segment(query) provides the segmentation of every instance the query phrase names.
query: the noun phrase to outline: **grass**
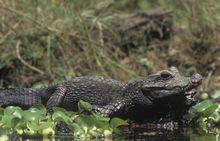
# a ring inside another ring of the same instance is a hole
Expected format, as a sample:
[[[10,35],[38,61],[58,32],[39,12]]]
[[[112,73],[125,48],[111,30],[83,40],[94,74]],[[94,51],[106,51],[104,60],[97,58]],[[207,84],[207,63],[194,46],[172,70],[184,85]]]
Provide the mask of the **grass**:
[[[208,1],[208,0],[201,1],[193,0],[180,1],[162,0],[155,1],[149,0],[129,0],[107,1],[97,0],[93,1],[85,0],[84,1],[74,0],[62,2],[56,0],[40,1],[33,0],[29,1],[22,0],[16,1],[0,0],[0,49],[1,53],[0,60],[0,85],[4,87],[13,86],[26,86],[30,87],[36,83],[41,83],[48,86],[50,83],[60,81],[69,77],[85,75],[102,75],[123,80],[127,80],[136,77],[146,75],[154,71],[172,66],[177,66],[184,74],[190,74],[196,71],[200,72],[206,77],[211,70],[215,76],[219,76],[219,42],[219,14],[215,11],[219,11],[219,1],[215,0]],[[112,20],[115,14],[133,13],[142,10],[149,10],[160,7],[171,11],[171,16],[167,19],[171,24],[171,36],[164,40],[158,39],[146,40],[147,37],[140,37],[136,34],[128,33],[132,40],[133,47],[127,46],[129,48],[124,49],[126,42],[121,35],[117,26],[117,20]],[[211,82],[209,85],[210,89],[216,89]]]

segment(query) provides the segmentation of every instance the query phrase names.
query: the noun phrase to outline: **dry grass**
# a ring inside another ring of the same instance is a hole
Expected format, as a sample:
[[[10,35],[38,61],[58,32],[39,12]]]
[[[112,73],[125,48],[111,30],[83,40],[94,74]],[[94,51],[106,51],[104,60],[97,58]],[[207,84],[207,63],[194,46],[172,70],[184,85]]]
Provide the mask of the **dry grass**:
[[[62,80],[72,76],[91,75],[102,75],[115,78],[122,80],[127,80],[142,75],[142,76],[159,69],[166,68],[173,65],[178,67],[185,73],[189,74],[197,71],[201,72],[206,76],[211,72],[217,76],[220,76],[219,67],[220,69],[219,46],[220,42],[219,31],[220,16],[218,12],[220,3],[216,0],[206,0],[202,1],[192,0],[181,1],[161,0],[154,2],[150,0],[146,2],[144,7],[139,5],[144,3],[143,0],[121,0],[117,1],[87,0],[82,1],[78,0],[69,0],[62,2],[55,0],[40,1],[36,0],[24,1],[26,0],[0,0],[0,82],[2,86],[18,85],[23,86],[31,86],[38,82],[45,84]],[[129,13],[150,8],[162,7],[172,11],[172,19],[173,27],[172,36],[166,40],[154,40],[147,44],[143,41],[136,44],[135,48],[129,48],[127,54],[123,49],[122,39],[118,32],[118,28],[109,21],[115,13]]]

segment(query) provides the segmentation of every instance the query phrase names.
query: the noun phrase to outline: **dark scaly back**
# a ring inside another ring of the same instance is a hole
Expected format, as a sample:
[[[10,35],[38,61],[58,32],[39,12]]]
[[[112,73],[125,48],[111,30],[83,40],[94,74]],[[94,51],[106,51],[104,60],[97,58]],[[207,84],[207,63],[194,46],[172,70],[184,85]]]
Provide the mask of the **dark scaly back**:
[[[1,89],[0,90],[0,106],[6,107],[7,106],[19,106],[25,109],[31,107],[31,106],[41,104],[41,99],[38,93],[40,91],[29,88],[3,88]]]
[[[63,82],[64,83],[61,84],[65,86],[67,90],[66,95],[64,99],[62,107],[64,107],[69,110],[74,110],[77,108],[76,106],[79,100],[83,100],[88,102],[93,105],[97,105],[101,106],[107,104],[118,97],[120,97],[121,91],[122,91],[125,84],[119,81],[111,79],[105,79],[104,77],[98,76],[86,76],[82,77],[76,77]]]

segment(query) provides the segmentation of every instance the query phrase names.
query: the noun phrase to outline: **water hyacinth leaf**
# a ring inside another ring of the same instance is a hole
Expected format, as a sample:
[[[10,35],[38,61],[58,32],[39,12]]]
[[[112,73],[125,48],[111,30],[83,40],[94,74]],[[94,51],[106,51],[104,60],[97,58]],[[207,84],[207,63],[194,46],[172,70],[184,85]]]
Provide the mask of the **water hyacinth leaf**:
[[[42,134],[45,136],[51,135],[55,135],[55,132],[53,128],[50,127],[42,130]]]
[[[95,118],[88,115],[81,115],[77,117],[74,121],[79,125],[83,127],[90,127],[94,125],[95,123]]]
[[[12,115],[15,111],[19,113],[23,112],[21,111],[23,110],[19,107],[15,106],[10,106],[6,107],[4,111],[4,115]]]
[[[104,117],[94,114],[90,116],[94,119],[94,126],[101,129],[106,130],[110,130],[110,125],[109,124],[110,118]]]
[[[213,105],[209,107],[202,112],[202,115],[207,117],[211,115],[217,108],[219,106],[217,104],[213,104]]]
[[[56,122],[57,121],[62,121],[66,123],[67,125],[71,124],[72,121],[70,117],[63,112],[61,111],[55,111],[52,116],[52,120]]]
[[[72,123],[70,127],[71,130],[74,131],[74,136],[76,136],[80,134],[83,134],[84,132],[84,131],[81,125],[75,124],[77,123]]]
[[[28,127],[26,127],[26,122],[23,118],[22,120],[19,120],[19,121],[14,128],[15,128],[15,130],[20,132],[22,130]]]
[[[29,111],[34,110],[32,111],[37,110],[41,111],[42,114],[46,114],[47,112],[47,110],[44,105],[36,105],[32,107],[27,110],[31,110]]]
[[[30,108],[30,109],[23,111],[23,115],[26,121],[31,121],[38,120],[42,117],[47,115],[46,114],[43,110],[40,110],[36,108]]]
[[[5,107],[4,114],[0,122],[3,127],[6,128],[14,128],[17,124],[23,117],[22,115],[22,111],[20,107],[16,107],[10,106],[6,108]]]
[[[211,114],[217,109],[218,105],[213,103],[211,100],[207,100],[203,101],[196,105],[191,108],[195,109],[198,113],[200,113],[204,116],[209,116]]]
[[[106,130],[110,130],[109,123],[110,122],[105,121],[101,121],[97,119],[97,118],[92,115],[80,115],[74,120],[77,125],[80,125],[80,130],[84,130],[82,131],[86,133],[89,131],[95,129],[93,128],[97,129],[97,128],[101,131],[99,132]]]
[[[27,128],[28,129],[25,129],[23,130],[25,134],[30,135],[36,135],[38,133],[36,131],[32,130],[31,130]]]
[[[217,91],[213,92],[215,93],[210,96],[214,99],[220,98],[220,90],[216,90]]]
[[[219,125],[220,123],[220,105],[218,105],[218,107],[215,111],[215,112],[210,115],[210,118],[214,121],[216,125]]]
[[[109,122],[110,120],[110,118],[108,117],[104,117],[99,115],[95,113],[92,113],[92,117],[93,115],[97,120]]]
[[[20,120],[20,117],[13,116],[9,115],[4,115],[2,118],[2,120],[0,122],[2,126],[3,127],[7,129],[12,128],[14,128]]]
[[[116,117],[112,119],[111,118],[110,125],[113,129],[117,129],[119,126],[128,125],[128,123],[124,120]]]
[[[46,129],[53,126],[53,123],[49,120],[45,122],[42,122],[38,124],[35,122],[27,122],[27,128],[34,131],[39,131],[45,129]]]
[[[91,111],[92,109],[92,105],[87,102],[86,102],[82,100],[81,99],[78,103],[78,109],[80,113],[86,111]]]

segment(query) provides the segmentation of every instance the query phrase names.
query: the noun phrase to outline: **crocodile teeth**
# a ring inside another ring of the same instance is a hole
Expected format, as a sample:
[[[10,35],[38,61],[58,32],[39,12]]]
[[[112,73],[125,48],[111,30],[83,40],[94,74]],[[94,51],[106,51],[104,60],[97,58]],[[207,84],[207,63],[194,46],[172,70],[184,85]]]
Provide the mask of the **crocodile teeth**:
[[[193,89],[192,90],[185,92],[186,97],[187,96],[191,95],[195,95],[196,94],[196,90],[194,89]]]

